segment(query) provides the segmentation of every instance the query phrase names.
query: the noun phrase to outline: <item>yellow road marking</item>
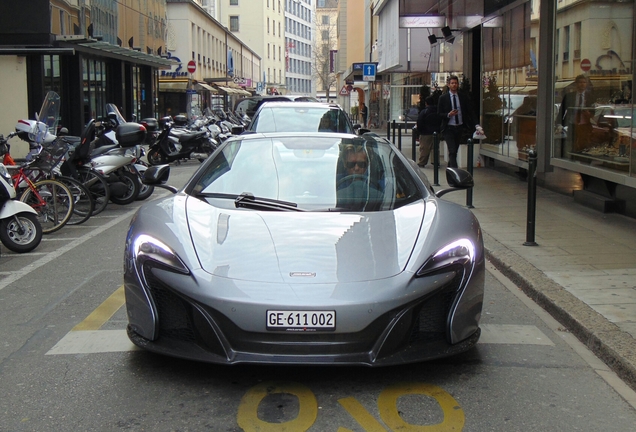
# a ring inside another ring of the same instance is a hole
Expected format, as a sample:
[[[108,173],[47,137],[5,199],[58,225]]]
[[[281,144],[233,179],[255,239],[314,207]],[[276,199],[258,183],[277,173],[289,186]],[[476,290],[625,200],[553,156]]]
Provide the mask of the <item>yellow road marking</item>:
[[[122,285],[98,307],[81,322],[74,327],[71,331],[75,331],[98,330],[124,305],[125,301],[124,286]]]
[[[381,418],[388,425],[390,429],[395,431],[416,432],[421,432],[426,431],[430,432],[447,431],[461,431],[465,423],[465,416],[461,407],[458,403],[451,395],[441,388],[432,384],[420,383],[402,383],[389,386],[383,390],[378,399],[378,406]],[[403,395],[423,395],[434,398],[438,403],[444,414],[444,418],[442,422],[438,424],[428,425],[412,425],[405,422],[398,413],[397,404],[397,400]]]
[[[354,397],[349,397],[347,398],[339,399],[338,401],[344,408],[360,425],[367,432],[386,432],[386,430]]]
[[[291,382],[263,382],[251,388],[244,396],[239,405],[237,419],[239,426],[246,432],[306,431],[313,425],[317,417],[318,409],[317,401],[311,390],[302,384]],[[268,394],[285,393],[294,395],[298,398],[299,404],[299,412],[296,418],[290,421],[281,423],[268,423],[258,418],[258,407],[260,403]]]

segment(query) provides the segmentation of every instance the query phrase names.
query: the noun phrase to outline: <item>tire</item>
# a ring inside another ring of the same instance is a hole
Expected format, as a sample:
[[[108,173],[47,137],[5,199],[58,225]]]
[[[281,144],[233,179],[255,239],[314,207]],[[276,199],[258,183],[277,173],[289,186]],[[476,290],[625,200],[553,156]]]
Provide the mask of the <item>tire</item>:
[[[94,201],[94,207],[92,215],[96,215],[102,212],[106,207],[110,199],[110,190],[106,178],[98,172],[87,167],[77,169],[78,176],[78,180],[83,183],[85,187],[87,187],[91,194]]]
[[[35,191],[30,188],[26,189],[20,198],[20,200],[30,205],[35,209],[38,214],[37,218],[42,228],[43,235],[55,232],[62,228],[66,224],[73,214],[73,195],[70,189],[65,185],[58,181],[49,179],[36,182],[34,185]]]
[[[79,181],[69,177],[59,176],[55,179],[67,185],[73,194],[74,200],[74,205],[73,214],[67,223],[69,225],[78,225],[87,221],[93,213],[95,205],[95,202],[89,190]]]
[[[151,196],[153,194],[154,190],[154,186],[144,185],[139,179],[140,183],[140,188],[139,193],[136,199],[137,201],[141,201],[145,200]]]
[[[154,165],[159,165],[168,163],[168,159],[157,144],[149,149],[147,154],[147,158],[149,165],[153,166]]]
[[[111,194],[110,199],[113,203],[120,205],[126,205],[131,203],[135,201],[139,193],[140,188],[137,176],[127,171],[121,171],[110,175],[118,177],[120,181],[124,182],[127,186],[127,192],[122,196],[115,196]]]
[[[6,218],[0,221],[0,240],[5,247],[10,250],[17,253],[25,253],[34,250],[40,243],[43,235],[42,228],[35,214],[23,212],[11,217]],[[15,218],[18,218],[24,231],[20,233],[20,227]]]

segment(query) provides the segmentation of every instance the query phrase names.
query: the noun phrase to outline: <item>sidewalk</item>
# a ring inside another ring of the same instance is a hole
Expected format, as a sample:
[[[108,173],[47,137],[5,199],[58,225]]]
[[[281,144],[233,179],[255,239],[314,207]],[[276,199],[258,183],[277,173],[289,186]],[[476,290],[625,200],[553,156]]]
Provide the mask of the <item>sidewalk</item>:
[[[482,227],[488,260],[575,335],[634,389],[636,389],[636,220],[617,214],[605,214],[576,203],[572,197],[537,187],[535,238],[536,246],[526,246],[528,183],[490,168],[474,168],[473,211]],[[466,192],[454,192],[443,196],[448,200],[466,206]],[[402,152],[411,159],[411,136],[402,137]],[[439,189],[447,187],[443,161],[439,171]],[[432,165],[428,165],[424,170],[432,184],[434,178]]]

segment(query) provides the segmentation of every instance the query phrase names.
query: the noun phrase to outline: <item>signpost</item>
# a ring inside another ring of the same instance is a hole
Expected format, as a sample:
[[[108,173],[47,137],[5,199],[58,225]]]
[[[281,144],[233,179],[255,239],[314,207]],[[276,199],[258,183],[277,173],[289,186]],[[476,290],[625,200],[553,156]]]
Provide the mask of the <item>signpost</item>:
[[[363,81],[375,81],[376,77],[376,64],[372,63],[365,63],[363,66]]]
[[[194,60],[192,60],[188,62],[187,69],[190,74],[194,74],[196,70],[196,64]]]
[[[580,68],[585,72],[589,71],[591,68],[591,63],[589,59],[583,59],[580,64]]]

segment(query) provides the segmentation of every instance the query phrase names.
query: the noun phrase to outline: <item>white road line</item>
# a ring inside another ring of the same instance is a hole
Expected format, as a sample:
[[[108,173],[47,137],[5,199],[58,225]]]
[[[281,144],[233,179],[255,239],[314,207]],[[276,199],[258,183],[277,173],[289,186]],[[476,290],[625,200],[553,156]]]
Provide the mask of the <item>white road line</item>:
[[[545,345],[554,346],[554,344],[540,329],[533,325],[505,325],[483,324],[479,326],[483,329],[478,343],[493,344],[518,344]]]
[[[1,290],[37,269],[58,258],[65,253],[73,249],[83,243],[97,236],[103,232],[132,216],[137,211],[137,207],[112,220],[104,225],[95,228],[91,231],[83,236],[63,246],[54,252],[48,253],[43,257],[26,266],[22,269],[13,273],[0,281],[0,290]]]
[[[92,330],[88,331],[69,331],[46,355],[91,354],[113,352],[124,352],[138,349],[128,338],[125,330]],[[484,325],[479,344],[513,344],[536,345],[554,345],[537,327],[530,325],[519,326],[515,325]]]
[[[555,334],[567,344],[600,376],[636,410],[636,392],[633,390],[624,382],[601,360],[597,357],[581,342],[573,335],[564,329],[562,325],[547,312],[526,295],[522,291],[491,264],[487,262],[487,268],[490,273],[540,318]]]
[[[132,351],[138,349],[128,338],[125,330],[97,330],[95,331],[72,331],[66,334],[46,355],[88,354],[93,353],[122,352]]]

